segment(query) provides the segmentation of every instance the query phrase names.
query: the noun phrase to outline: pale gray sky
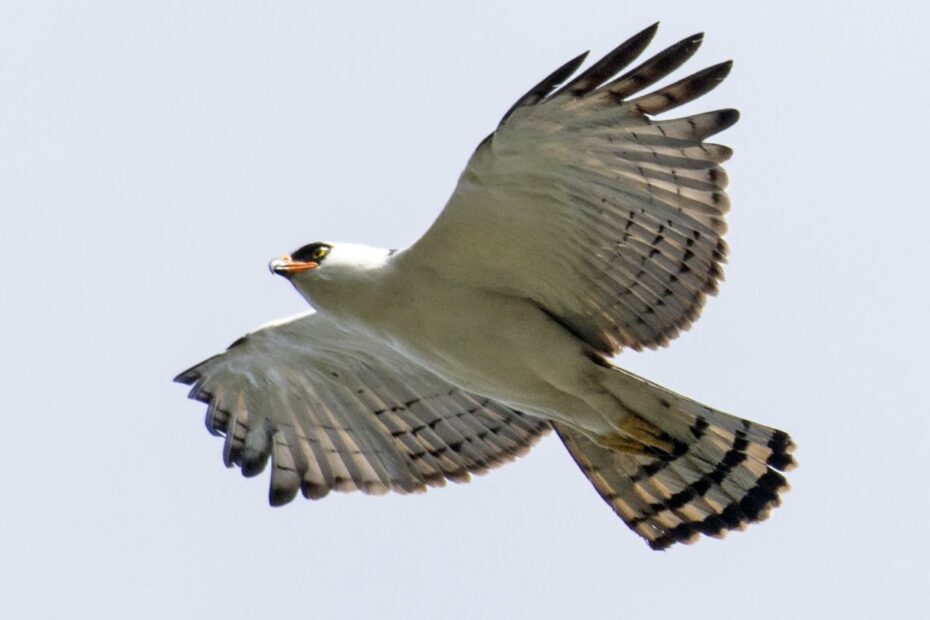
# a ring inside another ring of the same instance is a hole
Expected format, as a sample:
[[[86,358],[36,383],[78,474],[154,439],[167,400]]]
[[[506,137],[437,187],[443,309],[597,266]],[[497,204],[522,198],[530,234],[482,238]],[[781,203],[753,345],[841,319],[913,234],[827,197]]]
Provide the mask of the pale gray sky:
[[[928,294],[930,207],[926,203],[930,45],[920,2],[467,2],[451,7],[432,2],[53,2],[4,0],[0,6],[0,219],[3,429],[0,433],[0,618],[205,618],[644,618],[921,618],[930,599],[927,466]],[[441,208],[468,156],[517,96],[556,66],[587,48],[597,55],[656,20],[663,20],[654,51],[696,31],[707,31],[705,46],[688,66],[695,70],[730,57],[737,63],[726,84],[687,110],[738,107],[744,118],[719,138],[737,150],[731,164],[731,260],[724,285],[694,328],[663,351],[620,356],[630,369],[722,409],[788,430],[800,446],[792,490],[768,522],[720,540],[653,553],[611,513],[555,439],[546,439],[528,457],[473,482],[411,497],[344,495],[272,509],[266,505],[266,477],[246,481],[220,463],[221,441],[205,433],[202,408],[170,377],[261,323],[302,309],[297,293],[265,270],[267,259],[319,238],[400,247],[414,240]]]

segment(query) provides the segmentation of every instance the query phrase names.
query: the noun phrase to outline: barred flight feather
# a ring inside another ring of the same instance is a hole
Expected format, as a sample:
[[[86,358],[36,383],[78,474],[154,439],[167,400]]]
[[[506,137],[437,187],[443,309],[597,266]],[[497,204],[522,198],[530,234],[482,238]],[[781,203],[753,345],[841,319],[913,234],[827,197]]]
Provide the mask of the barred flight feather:
[[[656,119],[651,117],[698,98],[716,87],[729,74],[731,62],[720,62],[652,92],[648,89],[683,65],[699,48],[704,36],[697,34],[683,39],[621,75],[614,77],[635,60],[653,38],[657,27],[651,25],[572,78],[584,56],[571,60],[519,98],[496,130],[475,152],[452,198],[429,231],[400,260],[426,263],[470,286],[477,277],[494,282],[503,291],[525,294],[605,356],[627,347],[637,349],[662,347],[698,318],[707,297],[716,293],[727,250],[722,240],[729,203],[726,174],[720,165],[733,154],[728,147],[703,141],[734,124],[740,115],[730,108],[680,118]],[[503,253],[493,275],[470,273],[450,262],[478,243]],[[554,223],[518,239],[506,235],[519,208],[532,213],[534,220]],[[537,277],[525,278],[525,266],[559,253]],[[474,237],[462,232],[474,229]]]
[[[310,313],[289,322],[272,325],[243,338],[223,354],[212,357],[177,376],[176,381],[192,386],[190,397],[207,403],[206,424],[211,433],[224,436],[223,461],[229,467],[239,466],[244,476],[256,476],[271,462],[269,500],[272,506],[290,502],[300,490],[308,499],[320,499],[332,491],[360,491],[370,494],[423,492],[427,486],[443,486],[447,480],[462,482],[525,453],[550,427],[546,421],[525,416],[493,401],[469,394],[416,367],[382,345],[365,342],[355,357],[345,349],[346,337],[324,318]],[[316,326],[317,342],[304,343],[291,335]],[[340,354],[331,355],[337,339]]]

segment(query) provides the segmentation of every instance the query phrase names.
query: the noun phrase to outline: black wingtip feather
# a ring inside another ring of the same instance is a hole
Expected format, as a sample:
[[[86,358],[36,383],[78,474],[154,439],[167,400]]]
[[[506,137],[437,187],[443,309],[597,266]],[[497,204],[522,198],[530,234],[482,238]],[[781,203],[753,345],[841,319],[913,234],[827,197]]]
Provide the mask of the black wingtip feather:
[[[723,131],[736,124],[740,118],[740,113],[737,109],[727,108],[718,111],[717,126],[718,127],[717,132]]]
[[[577,96],[583,96],[596,88],[632,63],[646,48],[655,36],[659,23],[657,22],[626,40],[556,92],[553,97],[568,91]]]
[[[702,70],[658,90],[643,95],[632,101],[636,106],[637,110],[644,114],[658,114],[690,102],[700,97],[717,87],[729,74],[732,67],[732,61],[725,61]]]
[[[243,477],[249,478],[257,476],[263,472],[267,464],[270,453],[264,453],[264,455],[252,457],[243,457],[241,466],[240,466]]]
[[[606,87],[613,97],[619,101],[657,82],[685,63],[699,48],[703,40],[703,33],[698,33],[683,39],[648,59],[633,69],[609,83]]]
[[[330,490],[329,486],[317,484],[305,480],[301,482],[300,491],[305,498],[312,500],[316,500],[321,499],[329,494]]]
[[[298,487],[288,488],[290,487],[284,487],[278,488],[273,486],[269,488],[269,505],[273,507],[280,507],[292,501],[295,497],[298,491]]]
[[[511,116],[514,111],[520,107],[534,105],[543,99],[557,87],[570,77],[580,66],[584,62],[590,51],[586,51],[565,63],[547,76],[516,101],[500,120],[500,126]]]
[[[198,366],[194,366],[182,372],[173,378],[172,381],[178,383],[186,385],[191,385],[198,380],[199,374],[194,370]]]
[[[700,76],[701,80],[709,82],[716,80],[716,84],[715,84],[703,92],[709,91],[727,77],[731,71],[733,66],[733,60],[727,60],[707,68],[693,75],[692,78],[696,78]]]
[[[186,369],[173,378],[172,381],[178,383],[186,385],[192,385],[202,377],[200,370],[204,365],[217,358],[223,354],[216,354]]]

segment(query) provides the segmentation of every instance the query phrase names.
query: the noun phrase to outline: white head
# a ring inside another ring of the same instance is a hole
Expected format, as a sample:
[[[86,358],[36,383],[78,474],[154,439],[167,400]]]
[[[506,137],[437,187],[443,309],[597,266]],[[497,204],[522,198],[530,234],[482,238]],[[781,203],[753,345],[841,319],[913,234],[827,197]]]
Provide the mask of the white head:
[[[269,265],[270,272],[287,278],[303,296],[316,305],[317,292],[321,292],[343,283],[350,285],[364,278],[374,270],[383,265],[391,254],[390,250],[348,243],[315,242],[301,247],[290,254],[271,261]]]

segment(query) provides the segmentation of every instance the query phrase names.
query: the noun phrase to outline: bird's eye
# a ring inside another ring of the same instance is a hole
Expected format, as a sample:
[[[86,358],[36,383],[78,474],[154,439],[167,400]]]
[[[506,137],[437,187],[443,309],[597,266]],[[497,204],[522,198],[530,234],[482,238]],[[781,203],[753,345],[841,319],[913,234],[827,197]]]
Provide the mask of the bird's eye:
[[[296,261],[300,261],[304,262],[311,261],[319,262],[330,253],[331,248],[328,244],[320,243],[308,244],[291,253],[291,258]]]

